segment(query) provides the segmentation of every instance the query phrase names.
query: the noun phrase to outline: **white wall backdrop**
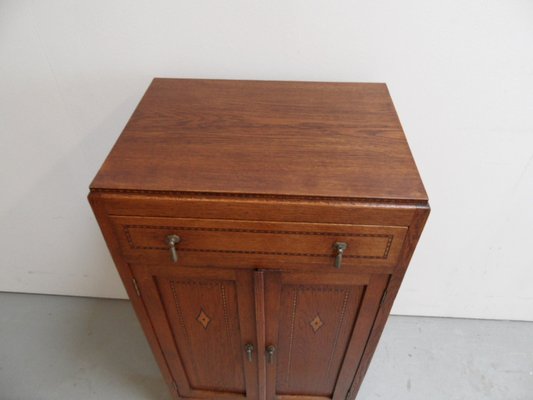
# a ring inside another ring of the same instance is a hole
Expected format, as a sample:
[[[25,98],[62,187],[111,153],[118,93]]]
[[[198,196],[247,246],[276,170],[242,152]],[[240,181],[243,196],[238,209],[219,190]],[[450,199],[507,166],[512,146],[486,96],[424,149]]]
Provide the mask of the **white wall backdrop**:
[[[420,0],[329,1],[323,0],[273,1],[228,0],[160,1],[4,1],[0,5],[0,290],[6,291],[111,297],[125,296],[86,199],[88,185],[153,76],[170,77],[387,82],[429,194],[433,211],[393,311],[400,314],[533,320],[533,1],[465,0],[434,1]]]

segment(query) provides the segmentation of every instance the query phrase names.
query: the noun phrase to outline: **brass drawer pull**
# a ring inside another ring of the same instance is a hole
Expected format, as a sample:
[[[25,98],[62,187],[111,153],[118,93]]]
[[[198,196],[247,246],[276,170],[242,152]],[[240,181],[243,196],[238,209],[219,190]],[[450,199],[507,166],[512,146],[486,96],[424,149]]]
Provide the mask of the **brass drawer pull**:
[[[245,350],[247,354],[247,358],[249,362],[252,362],[253,360],[253,354],[254,346],[251,344],[249,343],[245,345]]]
[[[343,242],[336,242],[334,246],[337,252],[335,262],[335,268],[340,269],[342,264],[342,259],[344,252],[348,246],[347,247],[347,243]]]
[[[174,263],[177,263],[178,259],[178,255],[176,247],[176,244],[180,242],[181,238],[179,236],[175,235],[168,235],[166,238],[166,242],[169,248],[171,254],[171,258]]]
[[[273,363],[276,351],[276,350],[275,346],[271,345],[270,345],[266,348],[267,362],[269,363]]]

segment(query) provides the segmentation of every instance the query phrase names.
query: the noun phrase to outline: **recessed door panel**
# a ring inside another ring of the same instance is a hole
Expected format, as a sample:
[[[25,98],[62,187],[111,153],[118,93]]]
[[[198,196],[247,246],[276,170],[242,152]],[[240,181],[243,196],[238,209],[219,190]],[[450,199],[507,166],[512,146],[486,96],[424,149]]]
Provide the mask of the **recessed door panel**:
[[[295,396],[305,398],[343,398],[340,392],[346,394],[357,367],[360,358],[385,286],[385,278],[381,276],[359,275],[288,273],[271,273],[265,273],[266,313],[266,346],[275,346],[275,357],[270,357],[271,362],[267,364],[267,399]]]
[[[184,397],[212,397],[243,398],[249,396],[256,390],[254,383],[256,364],[253,353],[249,360],[245,344],[251,344],[256,348],[253,318],[253,302],[251,273],[245,271],[193,270],[184,268],[174,269],[135,266],[136,275],[142,287],[141,292],[153,322],[165,327],[164,331],[160,329],[158,333],[166,358],[178,384],[180,395]]]
[[[362,287],[322,285],[285,285],[282,289],[281,300],[280,331],[285,333],[279,336],[276,387],[277,394],[302,394],[328,396],[332,395],[337,375],[351,334],[363,291]]]

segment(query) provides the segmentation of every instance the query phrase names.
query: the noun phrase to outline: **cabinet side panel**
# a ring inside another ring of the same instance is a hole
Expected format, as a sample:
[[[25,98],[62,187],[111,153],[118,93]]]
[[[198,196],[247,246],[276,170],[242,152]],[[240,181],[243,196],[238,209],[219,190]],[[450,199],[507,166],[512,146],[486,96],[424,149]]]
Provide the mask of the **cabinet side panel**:
[[[378,344],[395,299],[408,266],[421,234],[430,212],[430,207],[421,207],[416,210],[409,228],[402,252],[399,265],[395,272],[391,277],[386,290],[386,295],[376,316],[369,339],[366,345],[363,356],[356,373],[346,399],[350,400],[355,398],[364,378]]]
[[[124,285],[130,299],[135,312],[143,330],[165,381],[169,387],[174,399],[179,399],[174,380],[171,374],[167,363],[164,357],[153,326],[141,299],[137,294],[133,279],[132,273],[128,265],[123,259],[120,251],[120,247],[109,219],[106,213],[105,201],[99,193],[90,193],[88,199],[94,213],[120,277]]]

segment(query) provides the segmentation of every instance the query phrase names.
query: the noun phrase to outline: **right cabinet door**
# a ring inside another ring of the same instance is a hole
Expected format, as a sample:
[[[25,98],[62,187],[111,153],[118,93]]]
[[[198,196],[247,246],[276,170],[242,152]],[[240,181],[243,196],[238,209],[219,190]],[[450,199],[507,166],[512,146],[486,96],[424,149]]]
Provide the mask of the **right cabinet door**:
[[[387,275],[374,275],[329,273],[269,272],[264,271],[265,291],[265,319],[266,385],[267,399],[305,400],[316,399],[345,400],[364,349],[384,292],[388,279]]]

